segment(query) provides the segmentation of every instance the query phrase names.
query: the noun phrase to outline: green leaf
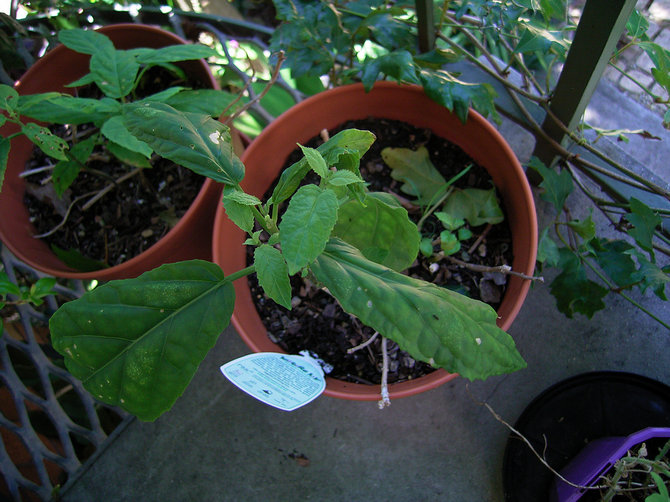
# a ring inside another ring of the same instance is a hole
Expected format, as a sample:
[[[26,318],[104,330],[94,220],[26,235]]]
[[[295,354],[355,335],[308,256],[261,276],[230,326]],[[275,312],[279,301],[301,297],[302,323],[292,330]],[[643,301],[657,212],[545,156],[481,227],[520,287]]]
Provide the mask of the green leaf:
[[[648,206],[634,197],[630,199],[630,213],[626,215],[626,219],[634,226],[626,232],[634,238],[638,245],[643,249],[653,254],[653,245],[652,241],[655,228],[662,223],[661,217]]]
[[[392,195],[378,192],[368,193],[364,202],[365,206],[357,200],[348,201],[340,207],[336,225],[331,236],[338,237],[359,249],[366,258],[398,271],[404,270],[411,266],[417,257],[420,241],[420,235],[415,224],[409,218],[407,212]]]
[[[448,197],[442,210],[455,218],[462,218],[468,221],[470,225],[475,227],[480,225],[489,223],[493,225],[504,221],[504,215],[498,201],[494,187],[488,190],[471,188],[460,190],[456,190]]]
[[[89,85],[95,83],[95,75],[92,73],[88,73],[80,78],[76,80],[71,82],[64,86],[71,88],[84,86]]]
[[[178,111],[165,103],[144,103],[124,107],[124,121],[131,133],[139,139],[145,142],[158,154],[197,173],[226,184],[238,185],[244,176],[244,166],[234,152],[228,127],[208,116]]]
[[[97,140],[97,136],[92,136],[73,145],[69,152],[71,157],[70,159],[58,162],[54,168],[52,178],[55,190],[58,196],[62,197],[63,194],[76,178],[81,169],[86,163],[92,152]]]
[[[572,178],[567,170],[561,170],[559,173],[552,169],[547,168],[537,157],[532,157],[528,164],[528,167],[535,170],[542,176],[543,180],[539,186],[545,190],[541,197],[542,199],[551,203],[558,212],[562,211],[563,207],[568,196],[574,189]]]
[[[381,80],[380,75],[390,77],[394,80],[403,83],[419,83],[416,73],[415,64],[412,56],[410,52],[405,50],[399,50],[374,58],[366,58],[362,67],[362,71],[361,80],[365,88],[366,92],[370,91],[377,80]]]
[[[320,153],[315,149],[298,145],[311,169],[318,175],[322,178],[326,177],[328,173],[328,167],[324,159]]]
[[[44,96],[34,95],[20,96],[20,113],[25,116],[50,123],[67,124],[81,124],[102,121],[110,116],[121,112],[121,106],[119,102],[109,98],[97,99],[81,98],[53,93]]]
[[[50,295],[55,294],[53,288],[56,284],[56,278],[46,277],[37,280],[30,288],[28,300],[35,305],[42,305],[44,297]]]
[[[452,231],[457,229],[465,224],[465,220],[461,218],[456,218],[452,215],[448,213],[439,211],[441,212],[435,212],[434,214],[440,221],[446,230]]]
[[[670,498],[666,484],[662,477],[656,472],[651,472],[650,475],[655,483],[659,493],[654,493],[650,495],[645,498],[645,502],[667,502]]]
[[[607,289],[588,279],[583,266],[578,257],[571,250],[564,248],[559,248],[560,261],[558,265],[563,270],[554,280],[551,285],[551,293],[556,298],[558,310],[571,319],[575,313],[581,313],[591,318],[594,313],[605,308],[602,298],[608,293]]]
[[[288,266],[289,274],[293,275],[313,261],[324,249],[338,216],[338,204],[336,195],[332,190],[322,189],[315,185],[305,185],[299,189],[291,199],[279,226],[282,251]]]
[[[7,167],[9,154],[11,145],[11,140],[7,138],[0,138],[0,191],[1,193]]]
[[[291,310],[291,287],[289,278],[287,265],[280,251],[270,245],[264,244],[254,250],[254,263],[256,270],[259,283],[267,295],[273,300],[287,309]]]
[[[626,288],[639,280],[635,277],[637,271],[635,263],[630,253],[634,246],[622,240],[616,240],[594,239],[591,244],[597,262],[599,266],[615,284],[621,288]]]
[[[4,271],[0,271],[0,295],[3,299],[7,294],[15,295],[13,296],[19,297],[21,296],[21,292],[18,286],[10,280],[8,275]]]
[[[180,86],[175,86],[153,94],[148,96],[141,101],[169,102],[169,100],[178,94],[184,91],[185,88]]]
[[[549,227],[547,227],[541,233],[538,246],[537,259],[538,262],[553,267],[558,265],[560,258],[559,248],[557,244],[549,235]]]
[[[453,255],[461,249],[461,244],[456,235],[449,231],[445,230],[440,233],[440,248],[444,251],[445,255]]]
[[[59,41],[69,48],[80,53],[92,55],[104,50],[113,50],[114,46],[108,37],[101,33],[95,31],[76,28],[76,29],[61,30],[58,34]]]
[[[335,166],[340,170],[339,158],[343,156],[354,156],[360,159],[376,138],[371,132],[354,129],[348,129],[339,132],[316,149],[324,158],[327,165]],[[283,171],[271,197],[271,202],[277,204],[287,200],[297,189],[304,176],[309,172],[310,168],[306,158],[300,160]]]
[[[432,238],[425,237],[421,239],[419,249],[422,255],[429,257],[433,255],[434,251],[432,242]]]
[[[0,84],[0,109],[7,111],[11,115],[17,114],[17,108],[19,104],[19,95],[15,89],[5,84]]]
[[[572,220],[566,223],[571,228],[586,242],[587,242],[594,238],[596,233],[595,224],[592,219],[590,214],[586,219],[580,220]]]
[[[148,158],[143,154],[129,150],[118,144],[110,140],[106,145],[107,150],[122,163],[135,167],[144,168],[151,168],[152,166]]]
[[[662,270],[659,266],[647,259],[639,253],[636,253],[639,265],[639,268],[633,277],[633,280],[640,281],[639,287],[642,293],[645,293],[648,288],[651,288],[655,295],[663,301],[668,301],[665,291],[666,287],[670,281],[670,275]]]
[[[226,214],[230,220],[247,233],[252,233],[254,226],[254,214],[251,205],[241,202],[247,200],[239,196],[243,193],[235,187],[225,185],[223,192],[223,203]]]
[[[463,227],[464,228],[459,228],[457,234],[459,242],[460,241],[465,241],[471,238],[473,235],[472,231],[470,229]]]
[[[169,63],[206,58],[217,55],[217,51],[212,48],[199,44],[181,44],[179,45],[174,45],[137,53],[136,58],[138,63],[155,65],[156,64]]]
[[[331,239],[325,250],[310,267],[315,276],[337,299],[345,311],[357,316],[362,322],[395,342],[414,358],[459,374],[468,379],[483,379],[489,376],[516,371],[525,367],[525,363],[517,351],[511,337],[496,326],[497,315],[494,309],[483,303],[429,283],[406,276],[365,259],[355,248],[338,239]]]
[[[540,26],[536,26],[528,23],[523,23],[524,28],[521,37],[513,51],[520,53],[532,53],[537,51],[546,52],[553,48],[563,53],[569,49],[569,43],[564,40],[560,31],[550,31]]]
[[[353,172],[348,170],[339,170],[330,174],[330,175],[327,179],[327,184],[338,187],[343,186],[347,186],[356,183],[364,183],[364,180],[360,176]]]
[[[164,265],[135,279],[112,281],[96,288],[81,298],[64,304],[50,319],[50,329],[54,348],[64,356],[66,367],[98,399],[109,404],[122,407],[142,420],[151,421],[169,409],[186,388],[202,360],[229,323],[234,303],[234,289],[232,283],[226,282],[219,267],[209,262],[195,260]]]
[[[22,132],[37,146],[46,154],[49,156],[59,160],[68,160],[65,151],[68,147],[67,142],[61,138],[53,134],[45,127],[40,126],[34,123],[22,124]]]
[[[140,154],[149,159],[153,152],[152,148],[145,142],[138,139],[127,129],[123,116],[117,115],[110,118],[104,122],[101,128],[101,133],[108,139],[116,143],[126,149]]]
[[[626,25],[627,32],[629,36],[635,39],[641,38],[646,32],[649,26],[649,23],[645,17],[636,9],[631,13]]]
[[[51,249],[58,258],[69,267],[81,272],[88,272],[100,270],[108,267],[108,265],[102,262],[84,256],[81,252],[76,249],[65,250],[53,244],[52,243]]]
[[[434,166],[430,159],[428,151],[424,146],[420,146],[416,151],[406,148],[392,148],[388,147],[382,150],[382,159],[392,170],[391,174],[394,179],[404,182],[400,189],[405,193],[417,197],[420,204],[426,204],[433,200],[437,193],[443,190],[447,182]]]
[[[91,72],[95,77],[95,81],[98,87],[109,97],[118,99],[127,96],[134,88],[135,82],[140,66],[133,55],[126,51],[120,51],[112,49],[105,49],[97,52],[91,56],[90,66]]]

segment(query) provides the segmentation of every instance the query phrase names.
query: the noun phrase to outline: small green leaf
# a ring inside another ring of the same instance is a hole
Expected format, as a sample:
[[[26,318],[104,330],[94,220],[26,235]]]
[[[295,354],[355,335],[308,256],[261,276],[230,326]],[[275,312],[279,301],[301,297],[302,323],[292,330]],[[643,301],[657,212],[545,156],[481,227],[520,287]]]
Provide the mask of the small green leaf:
[[[126,51],[119,51],[114,49],[104,48],[91,56],[90,66],[91,72],[95,77],[95,81],[98,87],[109,97],[118,99],[127,96],[134,88],[135,82],[140,66],[133,55]]]
[[[237,185],[244,176],[244,166],[234,152],[228,127],[208,116],[179,111],[164,103],[144,103],[136,105],[127,105],[124,109],[124,121],[130,132],[139,139],[147,143],[158,154],[197,173],[226,184]]]
[[[122,163],[135,167],[144,168],[151,168],[152,165],[146,156],[137,152],[129,150],[118,144],[110,140],[106,145],[107,150]]]
[[[394,80],[403,83],[419,83],[416,73],[415,64],[412,56],[410,52],[406,50],[399,50],[379,56],[375,58],[368,58],[363,62],[361,79],[366,91],[370,91],[377,80],[381,80],[380,75],[390,77]]]
[[[463,227],[464,228],[459,228],[457,233],[459,242],[460,241],[465,241],[471,238],[473,235],[472,231],[470,229]]]
[[[172,98],[186,89],[180,86],[175,86],[153,94],[148,96],[141,101],[169,102],[170,98]]]
[[[597,262],[600,267],[614,283],[621,288],[625,288],[636,282],[636,268],[635,263],[629,252],[634,248],[631,244],[621,240],[616,240],[594,239],[591,244]]]
[[[587,242],[594,238],[596,233],[595,224],[592,219],[590,214],[586,219],[580,220],[573,220],[568,222],[567,225],[571,228],[586,242]]]
[[[54,188],[58,196],[62,197],[63,194],[76,178],[90,156],[97,141],[97,136],[92,136],[84,140],[74,144],[70,150],[70,154],[71,158],[65,161],[61,161],[57,163],[53,170],[52,177]]]
[[[339,170],[332,173],[327,179],[327,183],[330,185],[339,187],[342,186],[347,186],[356,183],[364,183],[364,180],[360,176],[353,172],[348,170]]]
[[[49,324],[54,348],[64,356],[66,367],[98,399],[109,404],[122,407],[142,420],[152,421],[171,407],[188,385],[200,363],[230,321],[234,303],[234,289],[232,283],[224,281],[223,273],[217,265],[199,259],[162,266],[135,279],[111,281],[96,288],[81,298],[64,304],[51,318]]]
[[[631,13],[626,25],[627,32],[629,36],[635,39],[641,38],[646,32],[649,26],[649,23],[645,17],[636,9]]]
[[[433,213],[440,221],[446,230],[452,231],[457,229],[465,224],[465,220],[462,218],[456,218],[452,215],[445,212],[440,211]]]
[[[92,73],[88,73],[80,78],[67,84],[65,87],[73,88],[76,87],[80,87],[88,85],[95,83],[96,76]]]
[[[20,298],[21,292],[18,286],[12,282],[6,272],[0,270],[0,296],[5,297],[5,295],[10,294]]]
[[[652,241],[655,228],[662,223],[661,217],[648,206],[634,197],[630,199],[630,207],[631,213],[627,214],[626,218],[634,227],[627,232],[636,241],[641,248],[651,253],[653,252],[653,246]]]
[[[655,295],[663,301],[668,301],[665,291],[666,287],[670,282],[670,275],[658,266],[645,258],[641,253],[636,253],[637,258],[639,265],[639,269],[634,275],[632,279],[640,282],[639,287],[642,293],[645,293],[648,288],[651,288]]]
[[[328,171],[328,167],[324,159],[320,153],[315,149],[298,145],[300,148],[307,162],[313,171],[322,178],[326,178]]]
[[[226,187],[225,193],[225,197],[238,203],[247,206],[257,206],[263,203],[256,197],[250,194],[245,193],[241,190],[235,189],[232,187]]]
[[[17,108],[19,104],[19,95],[15,89],[5,84],[0,84],[0,109],[7,111],[11,115],[17,114]]]
[[[22,125],[22,132],[37,146],[46,154],[49,156],[59,160],[68,160],[65,151],[68,147],[68,143],[61,138],[53,134],[45,127],[40,126],[35,123],[28,123]]]
[[[55,294],[53,288],[56,284],[56,278],[46,277],[37,280],[31,287],[29,293],[29,301],[35,305],[41,305],[43,302],[43,298],[46,296]]]
[[[517,351],[511,337],[496,326],[497,314],[489,305],[466,297],[430,283],[409,277],[365,259],[357,249],[338,239],[331,239],[325,250],[310,267],[315,276],[340,303],[345,311],[357,316],[363,323],[395,342],[414,358],[459,374],[468,379],[483,379],[489,376],[516,371],[525,367],[525,363]]]
[[[90,272],[105,269],[103,268],[108,268],[108,265],[102,262],[86,257],[79,251],[75,249],[65,250],[53,244],[52,243],[51,249],[58,258],[69,267],[81,272]]]
[[[461,249],[461,244],[456,235],[449,231],[445,230],[440,233],[440,245],[442,250],[444,251],[445,255],[453,255]]]
[[[556,243],[549,235],[549,227],[547,227],[541,233],[538,246],[537,261],[548,266],[553,267],[557,266],[559,262],[560,256],[558,245]]]
[[[537,157],[532,157],[527,166],[536,171],[542,176],[543,180],[539,186],[545,190],[541,197],[542,199],[552,203],[557,211],[561,212],[569,194],[573,191],[574,187],[570,173],[566,170],[561,170],[559,173],[552,169],[548,169]]]
[[[250,204],[242,203],[239,201],[241,200],[247,201],[242,197],[240,197],[241,192],[233,186],[225,185],[223,192],[223,203],[226,214],[230,220],[247,233],[252,233],[254,226],[254,215]]]
[[[404,183],[401,188],[403,192],[418,198],[420,203],[425,204],[432,200],[439,191],[446,185],[446,181],[432,163],[427,150],[424,146],[420,146],[416,151],[405,148],[385,148],[382,152],[382,159],[391,169],[393,178]]]
[[[254,250],[254,263],[256,270],[259,283],[267,295],[273,300],[287,309],[291,310],[291,287],[289,278],[287,265],[280,251],[271,246],[264,244]]]
[[[424,257],[429,257],[433,255],[434,251],[432,241],[432,239],[427,237],[421,239],[419,249],[422,255],[426,256]]]
[[[340,238],[359,249],[366,258],[398,271],[406,270],[415,260],[418,253],[420,241],[420,235],[415,224],[410,220],[407,212],[392,195],[384,193],[374,192],[368,194],[365,200],[365,207],[357,200],[348,201],[340,207],[336,226],[333,230],[332,235]]]
[[[126,126],[122,116],[116,115],[105,121],[101,128],[101,133],[108,139],[118,144],[126,149],[140,154],[148,159],[152,156],[153,151],[147,143],[138,139],[130,132]]]
[[[237,97],[236,95],[223,90],[205,89],[197,90],[184,90],[169,98],[166,103],[179,111],[184,112],[207,114],[213,117],[218,118],[223,112]],[[246,101],[243,98],[242,102]]]
[[[104,49],[114,49],[114,46],[108,37],[101,33],[91,30],[85,30],[77,28],[75,29],[61,30],[58,35],[59,41],[69,48],[80,53],[92,55]]]
[[[288,266],[289,274],[293,275],[313,261],[324,249],[337,220],[338,210],[338,204],[336,195],[332,190],[322,189],[315,185],[305,185],[296,192],[291,199],[279,226],[282,251]]]
[[[455,218],[462,218],[468,221],[472,227],[476,227],[480,225],[489,223],[493,225],[504,221],[504,215],[497,199],[496,193],[494,187],[488,190],[471,188],[462,190],[457,190],[452,193],[447,200],[443,208],[444,212],[448,213]]]

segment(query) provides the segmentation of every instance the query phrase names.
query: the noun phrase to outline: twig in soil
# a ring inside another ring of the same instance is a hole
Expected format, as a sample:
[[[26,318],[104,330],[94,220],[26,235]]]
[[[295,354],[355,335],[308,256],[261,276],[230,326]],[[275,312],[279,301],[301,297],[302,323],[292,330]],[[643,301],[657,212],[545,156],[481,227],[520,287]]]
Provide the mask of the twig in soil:
[[[490,223],[489,222],[483,231],[469,249],[468,248],[467,254],[470,255],[475,251],[489,232],[492,228],[492,224]]]
[[[381,400],[377,402],[379,409],[383,409],[391,405],[388,389],[388,379],[389,363],[389,359],[387,351],[387,338],[383,337],[381,344],[383,360],[382,366],[381,389]]]
[[[54,227],[50,230],[42,234],[34,235],[33,238],[43,238],[53,234],[63,226],[66,222],[69,217],[71,211],[74,207],[79,201],[96,193],[97,192],[90,192],[81,195],[74,199],[68,208],[66,212],[61,221]]]
[[[443,256],[453,263],[459,266],[478,272],[490,272],[499,273],[517,276],[529,280],[544,282],[544,278],[541,276],[529,276],[519,272],[513,271],[509,265],[494,266],[494,267],[469,263],[451,256]]]
[[[55,165],[53,164],[50,164],[43,166],[24,171],[23,172],[19,174],[19,178],[25,178],[35,174],[37,174],[48,171],[52,171],[55,167]]]
[[[86,211],[96,202],[100,199],[107,193],[116,187],[121,183],[134,176],[141,172],[145,168],[138,167],[132,171],[123,175],[113,182],[109,184],[99,191],[98,191],[96,195],[90,199],[87,203],[82,206],[82,211]]]
[[[378,332],[375,332],[368,340],[354,347],[350,348],[347,350],[347,354],[351,354],[366,347],[372,343],[376,339],[379,334]]]

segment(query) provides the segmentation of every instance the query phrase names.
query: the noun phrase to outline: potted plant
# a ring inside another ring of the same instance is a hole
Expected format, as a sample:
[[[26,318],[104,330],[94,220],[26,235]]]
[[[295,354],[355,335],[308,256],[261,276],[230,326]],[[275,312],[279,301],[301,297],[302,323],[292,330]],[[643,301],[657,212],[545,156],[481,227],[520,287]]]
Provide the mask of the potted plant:
[[[285,170],[271,200],[264,204],[240,184],[245,176],[245,165],[222,145],[226,128],[216,121],[179,112],[165,103],[145,103],[129,107],[124,117],[127,128],[162,155],[191,168],[225,178],[224,203],[231,219],[251,233],[246,243],[256,247],[253,265],[223,272],[216,264],[195,260],[164,265],[135,279],[109,282],[59,309],[49,321],[54,348],[64,355],[67,367],[100,400],[118,405],[146,420],[153,420],[170,407],[189,382],[203,357],[229,322],[235,302],[234,281],[255,272],[268,295],[283,305],[290,305],[289,274],[313,274],[347,310],[417,359],[472,380],[513,371],[525,366],[510,336],[496,324],[503,314],[503,327],[521,306],[514,299],[497,313],[488,305],[421,280],[409,277],[368,259],[352,245],[331,235],[340,202],[366,196],[358,167],[362,155],[376,139],[370,132],[353,129],[341,131],[317,149],[304,148],[305,159]],[[520,266],[525,272],[532,270],[536,233],[530,195],[520,172],[516,174],[491,173],[504,197],[511,188],[527,193],[523,202],[506,202],[510,215],[530,201],[531,206],[521,226],[528,230],[515,246],[528,262]],[[481,139],[464,134],[460,143],[482,163],[488,156],[498,164],[514,156],[504,142],[480,151]],[[380,85],[380,93],[370,93],[370,99],[387,105],[391,85]],[[272,236],[263,244],[248,225],[255,220]],[[299,187],[300,182],[309,171],[316,172],[322,182]],[[290,201],[288,210],[279,222],[276,208],[282,201]],[[281,150],[292,149],[296,138],[283,138],[276,146],[288,142]],[[523,281],[508,290],[526,291]],[[242,238],[226,243],[232,247],[241,247]],[[277,155],[272,149],[263,151],[268,159]],[[455,128],[459,119],[453,118],[447,122]],[[406,88],[409,93],[422,94],[416,88]],[[476,126],[491,131],[484,121]]]
[[[536,397],[525,409],[514,426],[515,432],[508,440],[503,467],[503,481],[506,500],[511,502],[525,500],[556,500],[562,502],[580,500],[611,500],[615,496],[626,496],[626,500],[667,500],[659,497],[670,480],[667,455],[670,435],[670,387],[657,381],[637,374],[609,371],[597,371],[574,376],[553,385]],[[529,445],[541,453],[541,462]],[[526,440],[520,442],[518,434]]]
[[[523,172],[510,148],[490,124],[472,110],[465,125],[453,113],[431,101],[418,86],[403,86],[388,82],[378,82],[368,94],[360,84],[341,87],[319,94],[300,103],[281,116],[256,139],[242,157],[242,161],[247,168],[247,174],[241,186],[249,193],[261,198],[279,174],[286,159],[297,143],[303,144],[324,129],[330,129],[349,120],[371,117],[400,120],[416,126],[432,129],[433,133],[458,145],[489,172],[504,202],[513,238],[514,260],[513,269],[529,275],[533,273],[537,236],[533,199]],[[284,352],[278,345],[270,340],[252,299],[247,281],[240,280],[235,283],[236,301],[232,322],[247,345],[254,351]],[[246,267],[245,233],[229,219],[224,208],[219,207],[215,221],[213,245],[214,260],[227,273]],[[506,294],[498,311],[498,327],[508,329],[522,305],[530,282],[517,276],[509,280]],[[441,370],[417,379],[390,385],[391,398],[411,395],[440,385],[457,376]],[[348,382],[329,378],[325,393],[330,396],[362,400],[374,400],[379,398],[379,389],[375,386]],[[266,154],[273,151],[271,158]]]
[[[47,145],[43,150],[57,159],[46,162],[61,165],[84,164],[86,159],[73,158],[76,152],[73,145],[69,151],[62,141],[51,135],[35,119],[48,122],[80,124],[84,122],[103,124],[98,142],[115,146],[114,155],[110,155],[111,149],[105,150],[106,157],[116,157],[136,171],[152,164],[148,161],[153,151],[131,138],[124,139],[110,131],[112,123],[118,125],[123,109],[120,104],[129,100],[149,68],[158,66],[170,68],[174,74],[184,73],[206,89],[192,92],[178,85],[165,92],[148,84],[151,95],[143,99],[182,99],[182,109],[202,109],[204,101],[212,104],[210,113],[218,115],[227,99],[221,91],[206,91],[220,88],[202,57],[213,54],[208,47],[188,44],[173,34],[153,26],[130,24],[105,26],[96,32],[81,30],[65,30],[58,35],[66,43],[55,48],[38,61],[17,83],[14,90],[3,86],[3,108],[7,114],[7,121],[2,130],[6,170],[0,194],[0,212],[14,216],[0,221],[0,238],[22,261],[39,270],[58,277],[105,280],[135,276],[162,263],[189,258],[210,258],[210,230],[214,210],[220,198],[221,186],[207,178],[188,209],[174,226],[154,244],[150,245],[157,237],[151,236],[148,249],[106,268],[91,266],[80,258],[77,266],[63,261],[69,250],[57,255],[51,246],[39,239],[24,201],[27,183],[22,175],[37,143]],[[103,90],[102,98],[86,98],[79,95],[81,88],[72,85],[95,84]],[[69,175],[66,168],[56,191],[59,196],[66,190]],[[83,219],[94,220],[83,212]],[[104,66],[114,60],[118,65]],[[87,141],[79,141],[76,146],[80,147]],[[70,214],[68,209],[62,221]]]

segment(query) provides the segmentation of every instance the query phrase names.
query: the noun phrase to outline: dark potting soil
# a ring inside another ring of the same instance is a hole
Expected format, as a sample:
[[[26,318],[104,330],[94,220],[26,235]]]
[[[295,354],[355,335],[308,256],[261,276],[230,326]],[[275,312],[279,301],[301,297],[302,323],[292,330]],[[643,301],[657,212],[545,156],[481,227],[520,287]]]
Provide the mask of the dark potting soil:
[[[66,251],[74,250],[84,257],[107,266],[117,265],[143,252],[163,237],[187,211],[202,186],[204,179],[191,171],[155,155],[151,159],[152,168],[141,169],[139,173],[120,183],[119,178],[135,169],[120,162],[103,147],[98,146],[86,166],[61,198],[57,196],[50,181],[50,171],[26,177],[27,187],[24,200],[37,235],[50,234],[42,238],[46,243]],[[182,85],[193,88],[203,87],[199,83],[176,80],[173,74],[161,68],[152,68],[146,73],[136,91],[136,98],[141,98],[172,86]],[[92,123],[76,126],[52,126],[51,131],[71,142],[73,133],[81,139],[94,132]],[[52,165],[54,161],[36,147],[32,157],[26,166],[26,170]],[[98,98],[102,96],[95,85],[78,88],[78,96]],[[90,207],[84,208],[87,202],[105,186],[119,183]],[[82,271],[89,268],[82,264]]]
[[[334,298],[306,279],[296,276],[291,278],[294,307],[290,311],[278,305],[266,296],[253,275],[248,280],[254,301],[271,340],[290,353],[309,350],[334,367],[330,377],[357,383],[379,384],[381,380],[382,354],[380,337],[365,348],[348,355],[347,350],[368,340],[375,332],[343,310]],[[467,166],[473,165],[467,174],[454,184],[460,188],[473,187],[487,189],[492,187],[491,176],[457,146],[433,134],[431,130],[421,129],[402,122],[370,118],[346,123],[329,132],[331,136],[343,129],[354,128],[368,130],[374,133],[377,139],[361,161],[361,174],[369,184],[369,191],[385,191],[407,199],[400,189],[402,184],[391,177],[391,171],[382,160],[381,151],[388,146],[415,149],[422,145],[428,149],[431,161],[446,179],[452,178]],[[491,273],[476,273],[441,259],[437,272],[430,271],[431,260],[419,255],[407,274],[463,293],[491,304],[495,308],[499,306],[506,286],[506,275]],[[505,221],[497,226],[471,228],[474,237],[462,243],[462,251],[454,256],[470,263],[491,266],[498,266],[512,263],[511,234]],[[389,341],[387,350],[390,358],[388,381],[392,383],[414,379],[434,371],[430,365],[416,361],[394,343]],[[432,216],[423,224],[423,234],[434,233],[437,237],[441,229],[437,220]],[[421,209],[410,204],[407,207],[412,221],[417,222],[421,216]],[[300,159],[302,155],[298,149],[287,159],[286,167]],[[317,147],[323,140],[315,137],[306,146]],[[467,252],[484,232],[483,237],[471,252]],[[253,249],[248,249],[248,262],[252,261]],[[273,185],[265,196],[272,194]]]

